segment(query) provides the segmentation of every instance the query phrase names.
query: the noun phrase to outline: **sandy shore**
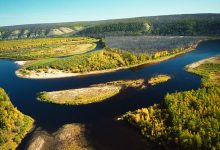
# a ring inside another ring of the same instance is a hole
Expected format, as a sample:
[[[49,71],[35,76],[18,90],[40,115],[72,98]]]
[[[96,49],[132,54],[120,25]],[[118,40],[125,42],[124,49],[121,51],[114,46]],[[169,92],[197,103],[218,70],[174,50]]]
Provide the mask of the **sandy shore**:
[[[18,66],[23,66],[29,62],[30,61],[15,61],[15,64],[20,65]]]
[[[217,61],[216,60],[220,58],[218,57],[212,57],[210,58],[204,59],[193,63],[186,66],[187,71],[188,70],[191,70],[198,67],[203,64],[206,63],[217,63]]]

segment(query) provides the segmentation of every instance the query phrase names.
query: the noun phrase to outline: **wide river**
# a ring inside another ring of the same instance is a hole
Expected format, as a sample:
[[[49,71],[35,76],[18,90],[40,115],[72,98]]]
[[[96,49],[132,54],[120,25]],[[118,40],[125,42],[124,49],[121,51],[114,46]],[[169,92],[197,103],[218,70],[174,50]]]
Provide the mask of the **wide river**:
[[[65,124],[76,123],[81,123],[86,125],[86,137],[95,149],[106,150],[138,150],[149,149],[146,140],[138,133],[136,129],[124,122],[116,121],[115,118],[129,111],[159,103],[163,100],[164,95],[169,92],[169,93],[194,89],[198,89],[201,85],[200,77],[185,71],[184,68],[186,65],[202,59],[218,55],[220,54],[220,40],[216,40],[214,41],[207,41],[199,44],[196,50],[166,61],[157,64],[147,65],[141,67],[104,74],[59,79],[39,80],[35,80],[18,78],[14,72],[20,67],[13,62],[15,61],[5,60],[0,60],[0,87],[4,88],[9,95],[13,104],[23,113],[30,116],[36,120],[36,127],[51,133],[55,131]],[[86,87],[93,84],[102,83],[118,80],[143,78],[148,79],[155,74],[168,74],[172,76],[172,80],[159,85],[140,90],[129,89],[110,99],[100,103],[92,104],[81,106],[65,106],[43,103],[36,100],[37,93],[44,91],[52,91]],[[24,139],[18,149],[23,149],[31,136],[31,134]]]

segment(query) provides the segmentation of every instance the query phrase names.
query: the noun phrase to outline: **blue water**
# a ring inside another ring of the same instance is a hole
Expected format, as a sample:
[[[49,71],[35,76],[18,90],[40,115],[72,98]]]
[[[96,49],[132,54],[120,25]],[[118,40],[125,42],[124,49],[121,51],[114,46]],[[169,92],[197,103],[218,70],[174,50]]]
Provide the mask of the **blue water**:
[[[103,150],[106,149],[120,150],[127,149],[147,149],[146,142],[135,129],[125,123],[120,123],[114,120],[116,117],[128,111],[152,105],[161,102],[165,94],[177,91],[182,91],[201,88],[201,81],[200,77],[189,73],[184,70],[184,67],[189,64],[202,59],[218,55],[220,54],[220,43],[219,39],[214,41],[208,41],[200,43],[195,51],[190,52],[169,60],[156,64],[143,66],[111,73],[59,79],[39,80],[35,80],[18,78],[14,72],[20,67],[13,62],[15,61],[5,60],[0,60],[0,87],[4,88],[9,95],[13,104],[23,113],[30,116],[36,120],[36,128],[40,127],[44,130],[50,133],[55,131],[65,124],[74,123],[82,123],[86,125],[87,135],[87,140],[97,149]],[[65,106],[43,103],[36,100],[36,94],[43,91],[51,91],[85,87],[93,84],[109,82],[110,81],[126,79],[134,79],[143,78],[147,79],[156,74],[168,74],[172,76],[172,80],[162,84],[141,90],[128,89],[104,102],[82,106]],[[30,137],[27,137],[20,146],[19,149],[23,149]]]

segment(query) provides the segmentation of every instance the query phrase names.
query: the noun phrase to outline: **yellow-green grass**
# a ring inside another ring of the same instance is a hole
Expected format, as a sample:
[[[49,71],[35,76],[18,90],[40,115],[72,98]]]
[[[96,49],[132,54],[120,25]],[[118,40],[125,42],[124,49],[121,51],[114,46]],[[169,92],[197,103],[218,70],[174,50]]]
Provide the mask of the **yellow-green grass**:
[[[201,77],[202,75],[202,82],[203,86],[208,87],[215,86],[219,86],[220,84],[220,56],[215,57],[206,59],[205,59],[191,64],[187,66],[186,65],[187,71],[200,75]]]
[[[15,150],[18,145],[25,136],[31,129],[33,126],[33,124],[34,120],[28,116],[24,115],[13,106],[8,96],[3,89],[0,88],[0,149],[3,150]]]
[[[96,39],[80,37],[76,37],[78,38],[52,38],[32,39],[18,40],[0,41],[0,58],[5,58],[17,60],[29,60],[42,59],[54,57],[66,56],[85,53],[95,48],[97,40]]]
[[[84,88],[67,90],[48,92],[43,92],[39,93],[38,98],[38,100],[45,102],[58,104],[73,105],[83,105],[100,102],[109,99],[109,98],[114,96],[119,93],[122,89],[125,89],[129,87],[136,88],[144,88],[145,86],[144,79],[140,79],[136,80],[123,80],[108,82],[104,84],[99,84]]]
[[[137,127],[146,138],[155,142],[162,145],[168,149],[220,149],[220,120],[219,116],[220,108],[220,90],[219,75],[220,67],[219,56],[214,58],[203,60],[187,66],[188,70],[202,77],[203,88],[196,90],[194,90],[169,94],[166,95],[163,102],[147,108],[143,108],[132,112],[128,112],[127,114],[122,117],[127,121]]]
[[[166,82],[172,78],[168,75],[157,75],[153,77],[148,80],[148,82],[149,84],[154,86],[155,85],[165,82]]]
[[[118,94],[121,89],[121,87],[117,86],[108,85],[104,86],[94,86],[86,88],[76,89],[61,91],[48,92],[44,92],[40,93],[38,98],[42,101],[47,102],[58,104],[75,105],[83,105],[87,104],[100,102],[113,96],[117,94]]]
[[[20,77],[28,78],[32,78],[33,72],[34,71],[35,72],[44,74],[44,73],[48,72],[47,69],[50,69],[62,71],[66,73],[79,73],[76,75],[83,75],[93,73],[91,74],[99,73],[112,72],[123,69],[126,69],[139,66],[141,65],[153,63],[157,63],[165,60],[170,59],[176,56],[187,52],[193,49],[186,49],[182,51],[169,52],[165,51],[159,52],[153,55],[144,54],[134,54],[130,52],[116,49],[109,48],[105,48],[102,50],[93,52],[86,54],[79,55],[66,58],[59,58],[55,59],[52,61],[46,59],[44,60],[35,61],[21,68],[22,69],[18,71]],[[30,76],[27,74],[31,72]],[[22,72],[26,73],[22,75]]]

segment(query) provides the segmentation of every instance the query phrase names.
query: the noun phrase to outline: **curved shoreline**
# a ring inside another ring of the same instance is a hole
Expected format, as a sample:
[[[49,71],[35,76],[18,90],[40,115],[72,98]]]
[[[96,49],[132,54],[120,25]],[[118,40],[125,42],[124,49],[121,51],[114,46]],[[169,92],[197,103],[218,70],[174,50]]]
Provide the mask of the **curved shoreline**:
[[[152,60],[139,64],[128,66],[121,67],[113,69],[103,70],[93,71],[81,73],[74,73],[62,71],[63,70],[51,69],[47,70],[47,72],[37,72],[33,70],[31,75],[24,75],[18,71],[20,71],[20,69],[18,69],[15,73],[17,77],[27,79],[51,79],[66,78],[82,76],[92,75],[116,72],[116,71],[129,69],[132,68],[140,66],[150,64],[148,65],[159,63],[176,57],[194,50],[196,50],[196,49],[201,42],[216,40],[220,39],[220,37],[216,37],[214,38],[208,38],[201,40],[199,40],[196,44],[191,46],[190,48],[187,48],[181,52],[167,56],[162,57],[158,59]],[[22,66],[21,64],[20,66]]]
[[[82,73],[73,73],[65,72],[61,70],[52,69],[48,69],[48,71],[47,72],[43,72],[29,71],[33,74],[29,75],[24,75],[21,73],[19,68],[15,73],[17,77],[29,79],[50,79],[65,78],[81,76],[92,75],[99,74],[110,73],[115,72],[120,70],[124,70],[136,67],[143,65],[152,64],[160,63],[160,62],[168,60],[173,58],[191,51],[195,50],[195,48],[189,48],[182,52],[175,54],[167,56],[157,59],[146,62],[139,64],[124,67],[120,67],[118,68],[105,70],[95,71],[88,72]]]

